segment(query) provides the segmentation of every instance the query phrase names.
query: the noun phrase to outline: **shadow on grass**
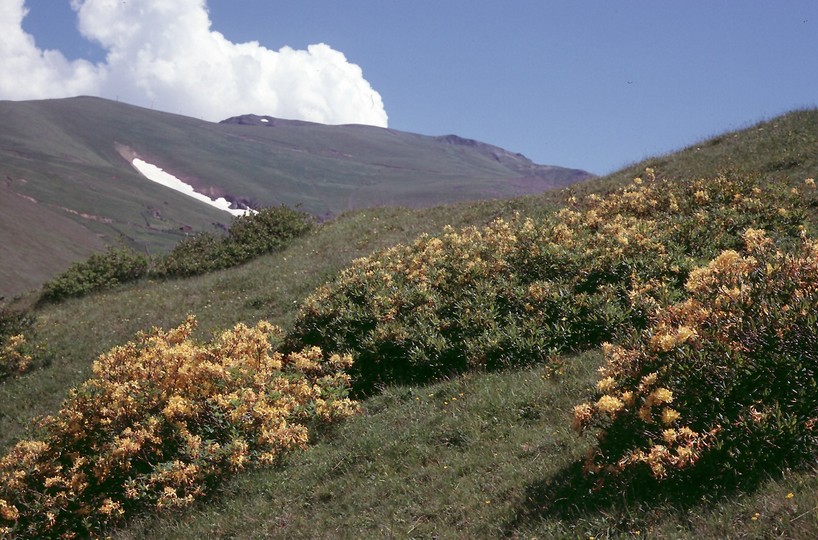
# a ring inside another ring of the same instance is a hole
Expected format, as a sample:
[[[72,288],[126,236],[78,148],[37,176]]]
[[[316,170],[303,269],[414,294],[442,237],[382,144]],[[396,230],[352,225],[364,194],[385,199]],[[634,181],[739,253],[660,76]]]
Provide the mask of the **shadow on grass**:
[[[507,523],[505,529],[508,534],[543,521],[555,521],[572,522],[584,518],[591,521],[603,519],[611,526],[625,529],[663,513],[685,513],[696,507],[706,508],[735,496],[741,492],[752,492],[786,468],[783,463],[771,463],[761,469],[726,472],[722,469],[704,468],[659,481],[652,477],[646,469],[638,472],[625,479],[603,485],[599,478],[584,474],[582,461],[577,461],[560,470],[553,477],[530,484],[526,489],[525,497],[515,514],[515,518]]]

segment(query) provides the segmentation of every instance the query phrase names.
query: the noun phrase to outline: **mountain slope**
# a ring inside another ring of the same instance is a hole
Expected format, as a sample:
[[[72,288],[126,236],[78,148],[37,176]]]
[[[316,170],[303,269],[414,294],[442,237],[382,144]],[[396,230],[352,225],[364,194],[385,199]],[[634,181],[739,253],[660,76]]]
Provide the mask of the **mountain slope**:
[[[644,173],[644,167],[652,167],[666,176],[674,178],[686,178],[707,177],[729,170],[740,174],[759,175],[769,178],[787,177],[800,180],[818,175],[818,109],[805,109],[795,111],[733,131],[717,134],[674,152],[649,158],[581,186],[582,190],[597,189],[601,186],[617,187]]]
[[[330,433],[308,451],[286,459],[282,467],[254,470],[228,483],[218,496],[184,512],[145,516],[114,535],[119,538],[232,538],[438,537],[587,538],[591,536],[670,538],[813,538],[818,519],[814,510],[818,481],[815,471],[788,471],[771,476],[756,490],[711,501],[674,505],[637,500],[612,501],[600,508],[579,506],[563,513],[550,513],[543,503],[566,478],[559,474],[583,455],[587,444],[570,431],[571,408],[594,388],[601,352],[568,359],[564,375],[542,368],[460,377],[429,386],[395,386],[365,403],[366,413]],[[484,201],[423,210],[393,209],[349,213],[295,242],[289,249],[229,270],[184,280],[134,283],[118,289],[37,310],[38,341],[60,352],[51,363],[29,374],[0,384],[0,446],[6,447],[25,435],[30,418],[55,411],[68,388],[87,377],[91,360],[100,353],[131,338],[135,332],[154,325],[174,327],[190,312],[199,316],[201,337],[234,324],[265,318],[289,328],[298,302],[358,257],[397,242],[409,242],[422,232],[439,233],[444,225],[477,225],[517,212],[535,218],[566,202],[568,190],[506,201]],[[636,172],[657,164],[691,172],[692,177],[712,178],[727,164],[738,164],[748,174],[758,174],[772,183],[787,175],[796,180],[818,176],[818,111],[801,111],[729,135],[730,146],[705,141],[693,148],[633,165]],[[740,158],[754,148],[782,148],[799,159],[798,168],[776,168],[782,154],[776,152]],[[603,192],[619,184],[622,172],[570,189]],[[805,208],[813,224],[818,222],[818,207]]]
[[[385,205],[420,207],[466,200],[509,197],[540,192],[591,177],[584,171],[537,165],[520,155],[483,143],[454,136],[434,137],[360,125],[331,126],[248,115],[219,124],[140,108],[98,98],[82,97],[66,99],[22,102],[0,102],[0,178],[4,183],[4,219],[0,242],[5,250],[22,253],[18,258],[4,257],[0,295],[13,295],[40,284],[46,278],[105,244],[120,242],[152,252],[168,248],[188,232],[227,227],[231,215],[145,179],[130,164],[135,157],[158,166],[213,198],[224,197],[240,206],[294,205],[323,218],[353,209]],[[24,213],[28,224],[12,233],[8,223]],[[55,257],[22,256],[23,251],[56,251]],[[57,225],[70,219],[72,225]]]
[[[10,181],[0,182],[0,230],[2,234],[2,263],[0,267],[0,295],[18,292],[16,284],[33,286],[50,278],[54,268],[65,267],[75,260],[86,258],[94,252],[104,249],[104,242],[81,224],[71,219],[65,212],[41,205],[33,199],[13,192]],[[39,231],[59,231],[59,234],[43,234]]]

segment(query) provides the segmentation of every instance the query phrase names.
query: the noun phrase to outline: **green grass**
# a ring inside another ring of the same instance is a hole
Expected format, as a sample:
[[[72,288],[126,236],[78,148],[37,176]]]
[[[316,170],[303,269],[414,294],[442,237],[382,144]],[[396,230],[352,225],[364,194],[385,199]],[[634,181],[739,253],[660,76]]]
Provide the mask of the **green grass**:
[[[574,484],[576,465],[591,442],[570,431],[570,410],[592,392],[602,354],[593,352],[565,358],[563,373],[552,373],[543,368],[485,374],[475,373],[425,386],[388,387],[363,403],[364,414],[318,436],[312,448],[288,457],[281,467],[247,472],[226,483],[216,495],[185,512],[141,517],[112,535],[118,538],[493,538],[813,538],[818,524],[818,470],[785,471],[768,476],[757,488],[712,499],[704,492],[699,500],[678,501],[664,494],[596,500]],[[648,160],[617,174],[562,192],[511,200],[471,203],[421,210],[395,208],[352,212],[320,227],[285,250],[232,269],[183,280],[145,281],[37,310],[37,345],[48,347],[50,361],[26,375],[0,382],[0,449],[31,433],[31,419],[56,410],[68,389],[88,377],[93,358],[150,326],[172,327],[191,312],[198,317],[200,338],[240,321],[249,323],[263,318],[287,328],[294,319],[296,305],[316,287],[330,279],[355,258],[446,226],[480,225],[515,212],[535,217],[552,211],[573,192],[606,192],[651,164],[666,176],[710,176],[726,166],[759,172],[769,178],[818,176],[818,111],[801,111],[681,152]]]
[[[570,409],[550,404],[570,402],[572,394],[585,391],[598,354],[575,359],[570,374],[553,377],[544,369],[487,375],[471,375],[425,387],[393,387],[365,403],[363,414],[321,437],[321,441],[307,451],[290,457],[281,469],[262,470],[229,483],[217,499],[194,509],[188,516],[137,522],[122,534],[122,538],[224,537],[333,538],[443,537],[482,538],[500,537],[526,504],[527,484],[554,474],[582,455],[583,445],[570,430]]]
[[[786,177],[799,180],[815,176],[818,171],[818,154],[813,150],[818,142],[818,109],[806,109],[796,111],[738,130],[710,137],[679,151],[642,160],[607,176],[576,186],[578,193],[614,188],[643,173],[645,167],[652,167],[665,176],[671,178],[704,178],[728,170],[741,174],[759,174],[769,178]]]
[[[392,387],[365,403],[363,414],[326,434],[307,451],[293,455],[280,468],[260,470],[228,482],[213,500],[199,504],[186,513],[139,519],[114,536],[121,539],[220,538],[578,538],[812,538],[818,520],[813,510],[818,481],[813,473],[789,473],[766,480],[755,493],[741,493],[730,499],[682,505],[666,501],[611,500],[594,509],[581,509],[583,492],[563,493],[576,498],[576,504],[553,504],[560,477],[570,475],[589,444],[570,430],[571,407],[576,396],[590,392],[601,356],[597,352],[569,358],[561,376],[542,369],[466,376],[428,386]]]
[[[0,228],[3,232],[3,260],[0,266],[0,283],[4,284],[0,289],[0,298],[4,295],[8,296],[38,287],[53,275],[54,268],[68,268],[73,261],[85,259],[93,253],[105,249],[105,242],[81,224],[53,209],[44,209],[36,203],[21,197],[12,190],[7,183],[0,183]],[[60,235],[31,233],[40,229],[60,231]],[[10,239],[7,245],[5,238]]]

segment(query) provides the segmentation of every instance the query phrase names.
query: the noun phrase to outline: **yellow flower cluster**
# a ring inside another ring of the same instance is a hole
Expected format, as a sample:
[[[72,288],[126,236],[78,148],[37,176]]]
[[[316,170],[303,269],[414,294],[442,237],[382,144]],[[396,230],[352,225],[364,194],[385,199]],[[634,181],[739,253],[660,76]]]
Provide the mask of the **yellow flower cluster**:
[[[583,403],[575,406],[572,427],[581,432],[593,423],[599,423],[605,418],[604,426],[609,428],[616,420],[634,414],[647,425],[664,425],[661,432],[662,442],[654,444],[646,451],[640,448],[626,453],[613,462],[607,462],[600,451],[590,451],[586,458],[585,469],[587,473],[596,474],[603,470],[610,474],[618,474],[631,466],[641,463],[647,464],[656,477],[664,477],[668,467],[684,468],[692,464],[699,458],[705,439],[685,425],[678,428],[669,427],[679,425],[680,413],[667,405],[674,400],[673,392],[665,387],[655,387],[658,379],[656,372],[643,377],[637,388],[615,392],[616,378],[608,376],[600,380],[597,387],[604,394],[594,403]],[[606,348],[609,359],[614,358],[620,349],[608,344]]]
[[[754,267],[756,261],[752,256],[744,257],[734,250],[728,250],[721,253],[706,266],[694,269],[690,274],[685,286],[689,292],[702,294],[727,293],[728,300],[735,298],[735,293],[731,293],[735,287],[726,288],[722,283],[722,277],[732,275],[747,276]]]
[[[715,446],[742,448],[735,456],[771,447],[792,448],[811,440],[818,422],[818,400],[814,392],[818,361],[813,345],[818,339],[818,247],[818,242],[805,240],[801,248],[787,254],[777,249],[764,230],[750,228],[744,233],[745,255],[731,249],[723,252],[706,265],[691,272],[685,288],[692,295],[684,301],[657,310],[653,325],[629,342],[629,346],[604,344],[606,363],[601,369],[595,399],[574,407],[573,428],[581,431],[595,426],[599,445],[588,454],[585,470],[592,474],[607,473],[602,478],[616,477],[630,468],[645,465],[657,479],[696,464],[705,453]],[[757,441],[753,437],[772,434],[790,439]],[[801,448],[794,455],[814,455],[815,447]],[[764,425],[781,421],[785,427],[760,429]],[[724,466],[740,468],[741,464],[730,464]]]
[[[647,451],[639,449],[633,452],[616,464],[613,469],[621,471],[629,466],[643,464],[648,466],[653,476],[657,478],[662,478],[666,476],[669,470],[686,468],[692,465],[700,458],[705,441],[700,435],[686,426],[678,430],[670,429],[662,431],[662,443],[653,444]]]
[[[0,499],[0,518],[9,521],[16,521],[19,516],[19,511],[14,506],[9,504],[6,500]]]
[[[607,414],[612,417],[614,416],[625,407],[624,402],[617,397],[606,394],[599,398],[599,399],[595,405],[595,410]]]
[[[26,343],[26,337],[22,334],[16,334],[8,338],[4,343],[0,343],[0,378],[6,375],[23,373],[28,369],[32,361],[32,357],[21,350]]]
[[[342,273],[335,283],[321,287],[303,304],[302,312],[307,313],[319,310],[336,290],[368,284],[412,284],[425,291],[447,284],[464,286],[505,273],[515,271],[512,260],[525,248],[527,257],[537,257],[549,248],[569,249],[575,247],[579,237],[592,236],[583,240],[583,248],[589,256],[623,257],[626,253],[638,253],[646,251],[664,252],[664,246],[654,239],[656,223],[628,213],[642,213],[658,206],[653,187],[638,187],[605,198],[589,197],[589,207],[584,211],[565,209],[557,212],[553,222],[536,223],[529,218],[516,217],[513,221],[498,219],[483,228],[467,227],[460,231],[447,227],[439,238],[423,234],[410,245],[397,245],[370,257],[358,259]]]
[[[669,328],[665,325],[659,325],[650,340],[650,344],[654,351],[659,351],[666,352],[670,351],[676,347],[694,340],[697,336],[697,331],[689,326],[685,325],[681,325],[675,328]]]
[[[410,244],[395,246],[354,262],[332,282],[323,286],[303,302],[288,341],[301,346],[316,344],[326,349],[353,351],[355,381],[390,381],[401,376],[410,382],[414,376],[429,378],[462,370],[547,361],[555,353],[597,346],[626,332],[631,325],[644,326],[656,310],[716,283],[720,270],[729,267],[740,255],[725,253],[687,280],[688,272],[727,248],[735,248],[741,230],[746,230],[744,241],[763,248],[766,241],[754,223],[763,222],[777,235],[792,236],[800,223],[799,212],[807,189],[793,193],[787,188],[734,176],[684,181],[657,180],[654,170],[646,170],[639,180],[604,195],[567,196],[567,207],[538,220],[518,216],[456,231],[449,226],[438,236],[422,235]],[[679,324],[655,330],[654,350],[669,353],[682,347],[697,347],[697,325]],[[739,284],[722,291],[722,303],[738,304],[746,300],[748,291]]]
[[[263,320],[252,327],[240,324],[218,336],[214,343],[198,344],[190,338],[196,322],[192,316],[176,329],[140,334],[136,341],[114,348],[94,361],[92,378],[73,391],[59,412],[41,422],[47,435],[44,440],[19,442],[0,462],[0,526],[52,535],[71,532],[82,523],[110,524],[123,516],[127,508],[154,507],[158,509],[185,506],[205,493],[206,486],[215,479],[253,465],[273,463],[283,451],[305,446],[308,440],[307,422],[336,420],[356,413],[357,405],[347,397],[349,357],[334,355],[327,359],[318,347],[285,355],[273,349],[270,339],[281,332]]]

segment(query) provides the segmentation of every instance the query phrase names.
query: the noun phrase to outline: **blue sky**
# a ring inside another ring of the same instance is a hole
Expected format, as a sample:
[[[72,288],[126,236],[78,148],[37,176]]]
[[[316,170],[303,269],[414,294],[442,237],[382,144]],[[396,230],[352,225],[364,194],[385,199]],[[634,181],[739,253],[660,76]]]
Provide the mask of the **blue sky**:
[[[257,41],[260,48],[276,51],[286,46],[304,52],[310,44],[325,43],[331,50],[310,52],[329,64],[311,64],[306,73],[330,64],[346,71],[343,79],[320,79],[316,87],[299,86],[279,91],[276,102],[286,102],[285,91],[304,92],[355,86],[357,92],[321,100],[322,107],[361,109],[380,98],[390,128],[432,135],[455,133],[521,152],[538,163],[578,167],[602,175],[645,157],[675,150],[726,130],[737,129],[796,108],[818,106],[818,1],[593,1],[477,0],[337,1],[209,0],[206,4],[211,29],[233,44]],[[111,38],[102,46],[80,35],[69,0],[27,0],[22,29],[33,37],[39,50],[58,49],[68,61],[102,65],[114,45]],[[150,99],[131,92],[122,100],[194,116],[177,103],[163,104],[163,91],[154,84]],[[314,111],[317,103],[266,110],[263,97],[246,103],[248,113],[294,116],[296,111]],[[183,49],[171,59],[182,68],[197,52]],[[159,34],[160,19],[152,20],[143,40]],[[224,94],[234,107],[242,107],[240,94]],[[349,118],[322,111],[329,124]],[[110,73],[100,95],[115,91]],[[102,10],[114,0],[86,0]],[[202,0],[176,0],[193,10]],[[162,4],[162,0],[128,0],[133,4]],[[136,17],[139,11],[121,12],[119,18]],[[27,99],[17,93],[8,99]],[[293,63],[307,53],[294,55]],[[346,64],[360,66],[359,73]]]

